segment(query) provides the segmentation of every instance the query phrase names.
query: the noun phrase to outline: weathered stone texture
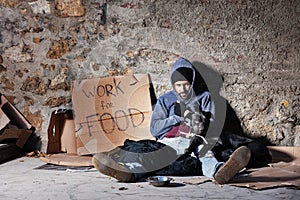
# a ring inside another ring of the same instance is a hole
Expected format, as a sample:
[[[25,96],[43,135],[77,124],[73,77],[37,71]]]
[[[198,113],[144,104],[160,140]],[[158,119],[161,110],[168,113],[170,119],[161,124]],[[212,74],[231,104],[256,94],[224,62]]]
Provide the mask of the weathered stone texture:
[[[24,82],[20,90],[28,92],[39,95],[44,95],[46,93],[46,89],[47,87],[44,81],[40,77],[34,76],[36,77],[28,77]]]
[[[0,5],[0,54],[1,92],[12,97],[17,107],[33,120],[33,124],[39,127],[41,134],[45,137],[50,114],[52,110],[62,106],[69,107],[71,99],[70,88],[72,80],[135,73],[148,73],[153,83],[157,97],[171,88],[168,76],[171,64],[180,56],[196,61],[217,75],[213,75],[204,70],[203,74],[214,92],[219,93],[227,100],[236,112],[246,133],[253,136],[266,136],[273,144],[290,145],[299,145],[300,107],[300,58],[300,1],[272,0],[253,1],[249,0],[185,0],[173,1],[169,0],[129,1],[118,0],[114,1],[95,0],[83,1],[58,0],[54,1],[39,0],[33,1],[3,0]],[[223,78],[223,84],[217,80],[219,76]]]
[[[1,73],[7,70],[4,66],[0,64],[0,73]]]
[[[6,89],[9,90],[14,90],[14,83],[8,80],[6,77],[2,76],[0,79],[1,84],[3,84]]]
[[[39,1],[28,2],[29,6],[30,5],[33,12],[33,13],[38,14],[50,14],[51,12],[50,4],[49,1],[45,0],[37,0]],[[25,12],[23,8],[23,12],[22,14],[26,14],[24,12]]]
[[[71,100],[70,97],[49,97],[45,103],[44,102],[43,106],[52,107],[50,108],[57,107],[68,104],[68,102],[69,104]]]
[[[60,40],[58,41],[53,41],[51,46],[50,46],[49,50],[46,55],[46,57],[52,59],[56,59],[61,57],[68,52],[72,50],[72,48],[76,45],[76,41],[74,39],[70,38],[64,39],[66,38],[60,38]]]
[[[82,0],[55,0],[55,5],[56,3],[55,9],[56,7],[58,16],[65,17],[79,16],[83,16],[85,13],[85,8],[82,4]]]
[[[33,125],[34,123],[34,125],[37,130],[41,130],[42,129],[43,121],[43,117],[41,113],[41,111],[31,112],[29,107],[25,105],[23,113],[27,120],[31,122]]]

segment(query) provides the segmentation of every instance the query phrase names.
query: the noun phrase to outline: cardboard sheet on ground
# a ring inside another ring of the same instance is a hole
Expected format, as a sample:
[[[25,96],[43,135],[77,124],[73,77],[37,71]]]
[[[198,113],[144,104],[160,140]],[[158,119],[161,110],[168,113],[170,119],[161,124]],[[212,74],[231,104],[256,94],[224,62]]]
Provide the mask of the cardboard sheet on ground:
[[[153,139],[150,133],[149,126],[152,109],[149,88],[149,76],[146,74],[136,74],[134,75],[97,78],[79,81],[74,81],[72,89],[72,96],[77,145],[77,151],[78,155],[84,155],[111,150],[117,146],[122,145],[126,139],[138,140],[145,139]]]
[[[44,161],[44,162],[57,165],[68,166],[93,166],[92,159],[92,157],[90,156],[79,156],[75,154],[57,153],[59,154],[53,154],[47,155],[44,157],[40,157],[40,160]]]
[[[72,110],[66,110],[62,109],[62,110],[58,109],[58,110],[52,112],[48,128],[48,136],[47,155],[44,157],[40,157],[40,160],[57,166],[65,166],[69,167],[80,166],[93,166],[92,161],[92,156],[81,156],[77,155],[77,151],[75,133],[75,125],[73,117],[73,113]]]
[[[234,186],[242,187],[246,187],[254,189],[264,189],[276,187],[284,187],[282,186],[290,187],[298,189],[300,188],[300,147],[289,147],[277,146],[273,146],[269,147],[273,160],[269,167],[265,167],[251,170],[252,169],[248,170],[248,176],[238,176],[232,180],[227,184]],[[190,184],[201,184],[208,181],[212,181],[213,180],[205,177],[195,177],[184,181],[185,183]]]

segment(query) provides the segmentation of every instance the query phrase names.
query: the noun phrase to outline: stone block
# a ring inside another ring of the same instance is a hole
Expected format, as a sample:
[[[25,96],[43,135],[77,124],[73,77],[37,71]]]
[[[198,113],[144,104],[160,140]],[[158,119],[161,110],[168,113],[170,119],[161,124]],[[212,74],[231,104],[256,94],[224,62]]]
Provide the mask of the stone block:
[[[37,0],[39,1],[29,2],[28,3],[31,7],[31,8],[33,11],[33,13],[38,14],[50,14],[51,12],[50,5],[49,1],[45,0]]]
[[[56,0],[55,2],[56,14],[61,17],[77,17],[84,16],[85,14],[85,8],[82,4],[82,0]]]

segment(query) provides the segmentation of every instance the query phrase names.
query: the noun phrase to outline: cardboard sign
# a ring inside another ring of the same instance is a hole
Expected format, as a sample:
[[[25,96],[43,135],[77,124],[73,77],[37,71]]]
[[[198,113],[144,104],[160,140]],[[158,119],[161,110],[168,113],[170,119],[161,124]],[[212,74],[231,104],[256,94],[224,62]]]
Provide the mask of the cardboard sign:
[[[143,139],[152,139],[149,128],[152,111],[149,88],[149,76],[145,74],[137,74],[135,75],[108,77],[91,79],[80,81],[74,81],[72,91],[72,96],[74,115],[77,145],[77,151],[78,155],[86,155],[110,150],[123,144],[126,139],[138,140]]]

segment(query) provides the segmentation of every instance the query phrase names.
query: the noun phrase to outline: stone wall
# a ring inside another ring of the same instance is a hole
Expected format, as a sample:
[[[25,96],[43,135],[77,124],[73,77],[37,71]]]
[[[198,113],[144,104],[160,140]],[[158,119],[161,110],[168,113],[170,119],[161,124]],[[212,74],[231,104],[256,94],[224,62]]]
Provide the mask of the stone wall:
[[[193,61],[197,61],[221,75],[224,81],[219,92],[230,104],[236,112],[246,133],[253,136],[265,136],[275,145],[300,145],[299,103],[300,85],[299,65],[300,45],[300,2],[296,0],[183,0],[171,1],[157,0],[142,1],[110,0],[88,0],[84,1],[58,0],[53,1],[41,0],[0,0],[0,92],[7,96],[35,127],[46,144],[47,138],[47,128],[51,111],[61,107],[72,108],[70,90],[72,80],[132,73],[149,73],[157,96],[170,89],[168,75],[170,67],[178,56],[183,56]]]

